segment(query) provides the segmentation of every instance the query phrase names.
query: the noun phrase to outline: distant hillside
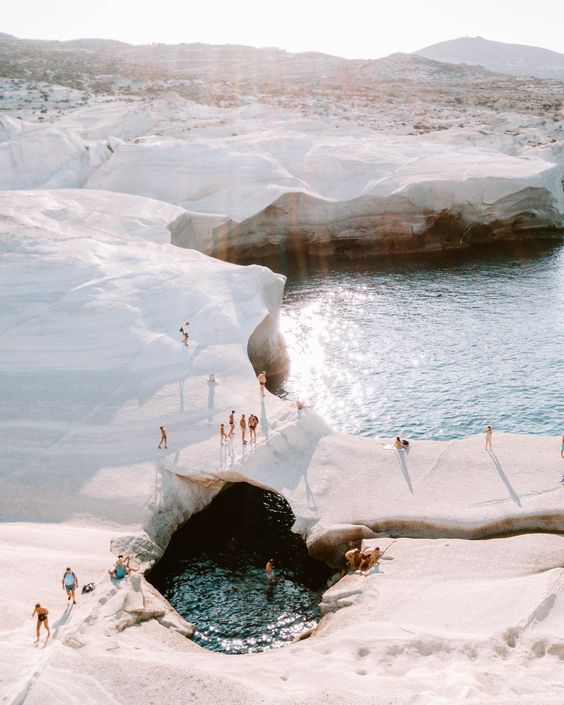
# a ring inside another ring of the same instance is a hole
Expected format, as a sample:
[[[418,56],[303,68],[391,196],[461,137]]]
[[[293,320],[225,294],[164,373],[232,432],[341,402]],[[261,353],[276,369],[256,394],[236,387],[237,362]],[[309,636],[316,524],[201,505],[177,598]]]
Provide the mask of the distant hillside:
[[[489,70],[495,72],[524,76],[528,75],[543,78],[551,78],[564,79],[564,54],[538,47],[516,44],[511,44],[487,40],[481,37],[464,37],[439,43],[419,50],[415,54],[429,59],[456,64],[466,63],[472,65],[480,65]]]

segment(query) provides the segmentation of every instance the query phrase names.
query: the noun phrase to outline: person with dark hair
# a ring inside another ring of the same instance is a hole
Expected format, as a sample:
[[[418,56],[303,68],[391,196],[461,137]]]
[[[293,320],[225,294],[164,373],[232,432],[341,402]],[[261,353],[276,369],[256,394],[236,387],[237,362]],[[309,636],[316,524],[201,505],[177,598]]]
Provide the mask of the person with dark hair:
[[[485,442],[485,449],[491,451],[492,449],[493,430],[491,425],[488,425],[486,429],[485,436],[486,437]]]
[[[111,578],[118,580],[122,580],[124,578],[136,569],[130,567],[130,560],[129,556],[124,559],[124,555],[120,554],[116,563],[113,569],[108,571]]]
[[[69,602],[72,597],[73,604],[76,604],[75,595],[75,591],[78,587],[78,581],[77,577],[70,567],[67,567],[63,576],[62,581],[62,588],[66,591]]]
[[[246,432],[247,424],[244,413],[241,417],[240,422],[239,422],[241,430],[242,436],[242,444],[247,444],[247,442],[245,438]]]
[[[222,445],[228,441],[228,437],[225,431],[225,425],[222,423],[220,426],[220,435],[221,443]]]
[[[40,605],[40,603],[36,603],[32,617],[37,616],[36,631],[36,643],[38,643],[40,639],[40,632],[42,623],[47,631],[47,638],[49,638],[51,633],[48,622],[48,609]]]
[[[229,423],[230,429],[229,436],[231,439],[234,435],[235,431],[234,432],[235,426],[235,410],[232,410],[230,415],[229,416]]]
[[[189,334],[188,332],[189,322],[187,321],[181,326],[180,331],[183,337],[183,342],[185,346],[188,346]]]
[[[260,420],[255,415],[251,414],[249,417],[248,422],[250,441],[252,443],[256,443],[256,429]]]

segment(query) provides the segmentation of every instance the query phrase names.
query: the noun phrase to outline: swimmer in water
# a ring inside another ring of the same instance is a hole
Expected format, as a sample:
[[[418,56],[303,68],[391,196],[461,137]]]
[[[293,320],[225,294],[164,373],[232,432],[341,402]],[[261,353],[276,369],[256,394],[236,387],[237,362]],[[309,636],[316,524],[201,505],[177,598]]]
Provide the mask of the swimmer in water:
[[[265,569],[266,578],[267,578],[268,585],[272,585],[276,578],[274,570],[274,561],[271,557],[267,562]]]

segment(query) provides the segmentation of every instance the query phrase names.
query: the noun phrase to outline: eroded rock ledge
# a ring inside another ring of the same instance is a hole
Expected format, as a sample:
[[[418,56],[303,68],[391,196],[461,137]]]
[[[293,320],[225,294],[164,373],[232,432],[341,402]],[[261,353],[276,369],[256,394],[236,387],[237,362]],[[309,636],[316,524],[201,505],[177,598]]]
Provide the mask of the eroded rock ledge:
[[[353,259],[404,253],[418,253],[469,248],[473,245],[506,241],[560,238],[564,236],[564,223],[556,196],[550,189],[542,187],[527,187],[500,198],[491,204],[457,203],[441,208],[437,197],[438,207],[420,203],[422,199],[396,193],[389,197],[365,196],[346,201],[330,202],[301,193],[287,193],[253,216],[239,223],[228,219],[185,213],[169,225],[173,244],[196,249],[225,260],[242,262],[266,260],[274,256],[341,257]]]

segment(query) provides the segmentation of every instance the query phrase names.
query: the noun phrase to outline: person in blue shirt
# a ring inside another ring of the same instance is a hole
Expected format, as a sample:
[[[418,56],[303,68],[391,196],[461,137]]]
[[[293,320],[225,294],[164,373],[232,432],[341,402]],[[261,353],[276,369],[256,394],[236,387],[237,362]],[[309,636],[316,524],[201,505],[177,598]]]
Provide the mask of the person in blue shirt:
[[[108,571],[111,578],[118,580],[125,578],[129,573],[136,569],[130,567],[129,563],[130,559],[129,556],[124,560],[124,556],[120,554],[116,563],[113,569]]]
[[[76,575],[69,566],[67,567],[62,580],[62,587],[66,591],[69,601],[72,599],[73,604],[76,604],[75,595],[75,591],[78,586],[78,580]]]

